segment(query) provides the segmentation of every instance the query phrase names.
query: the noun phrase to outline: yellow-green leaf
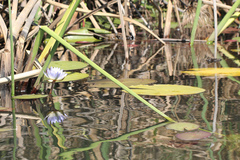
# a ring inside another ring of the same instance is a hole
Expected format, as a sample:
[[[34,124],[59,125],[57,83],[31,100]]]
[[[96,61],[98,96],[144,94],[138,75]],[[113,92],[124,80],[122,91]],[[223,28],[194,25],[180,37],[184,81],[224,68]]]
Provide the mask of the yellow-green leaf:
[[[93,28],[88,28],[88,30],[92,31],[99,34],[110,34],[111,32],[107,30],[103,29]]]
[[[119,86],[112,81],[108,79],[105,79],[101,80],[96,80],[88,82],[89,83],[89,87],[104,88],[120,88]],[[145,84],[151,84],[156,82],[155,80],[149,79],[139,79],[133,78],[129,78],[127,79],[118,79],[118,81],[119,81],[128,87],[132,85]]]
[[[14,96],[13,99],[35,99],[47,97],[48,95],[34,94],[26,94],[24,95]]]
[[[75,61],[52,61],[49,66],[49,68],[52,67],[57,67],[62,69],[63,70],[75,70],[85,68],[87,65],[88,67],[88,64],[83,62]]]
[[[187,130],[188,131],[195,130],[199,128],[199,125],[193,123],[185,122],[175,122],[177,123],[172,123],[166,126],[167,129],[170,129],[178,131],[183,131]]]
[[[93,36],[87,36],[73,35],[67,35],[69,36],[65,36],[64,39],[65,40],[70,43],[83,42],[100,42],[101,40],[96,38]]]
[[[130,86],[131,89],[136,93],[142,95],[146,95],[163,96],[176,95],[180,95],[195,94],[200,93],[205,91],[205,89],[196,87],[180,85],[174,85],[162,84],[159,84],[155,85],[142,85]]]
[[[215,76],[216,73],[216,75],[227,76],[240,76],[240,68],[202,68],[198,69],[194,69],[187,71],[185,71],[181,72],[189,75],[208,76]]]
[[[71,72],[67,72],[67,76],[62,80],[59,80],[55,82],[58,83],[63,82],[76,81],[87,78],[89,75],[85,73]],[[48,80],[45,76],[44,81],[44,82],[48,82]]]
[[[68,34],[65,35],[76,35],[83,34],[87,34],[90,32],[85,28],[80,28],[82,29],[72,30],[66,33]]]

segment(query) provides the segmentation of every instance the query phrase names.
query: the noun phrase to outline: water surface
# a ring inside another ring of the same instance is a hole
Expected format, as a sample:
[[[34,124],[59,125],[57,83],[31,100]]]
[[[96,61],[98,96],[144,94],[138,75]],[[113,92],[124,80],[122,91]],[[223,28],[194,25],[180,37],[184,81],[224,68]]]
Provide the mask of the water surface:
[[[200,87],[206,89],[204,93],[191,95],[167,96],[141,96],[175,121],[184,121],[198,124],[203,129],[215,133],[209,138],[197,141],[185,141],[175,138],[177,131],[165,129],[169,122],[132,96],[124,92],[119,88],[90,88],[87,81],[106,78],[90,66],[80,71],[91,75],[86,79],[81,81],[56,84],[53,94],[53,98],[45,98],[34,100],[15,100],[16,120],[12,119],[11,108],[0,110],[0,123],[1,129],[8,129],[0,132],[1,140],[0,151],[1,159],[100,159],[129,159],[133,160],[188,159],[238,159],[240,151],[239,146],[239,122],[240,118],[239,97],[239,77],[203,77],[183,74],[180,72],[193,68],[228,67],[238,67],[238,65],[222,53],[218,52],[221,62],[209,63],[208,59],[213,59],[212,46],[208,46],[204,43],[197,43],[192,50],[188,43],[169,43],[159,53],[155,53],[162,47],[160,43],[154,40],[146,40],[129,42],[129,50],[130,58],[127,63],[123,51],[123,45],[119,42],[111,42],[107,48],[86,47],[78,49],[84,53],[96,63],[116,78],[148,78],[156,80],[156,84],[174,84]],[[54,110],[68,116],[62,123],[48,124],[46,116]],[[69,54],[60,56],[56,59],[75,59]],[[16,121],[16,131],[11,130]],[[50,87],[46,86],[42,92],[46,92]]]

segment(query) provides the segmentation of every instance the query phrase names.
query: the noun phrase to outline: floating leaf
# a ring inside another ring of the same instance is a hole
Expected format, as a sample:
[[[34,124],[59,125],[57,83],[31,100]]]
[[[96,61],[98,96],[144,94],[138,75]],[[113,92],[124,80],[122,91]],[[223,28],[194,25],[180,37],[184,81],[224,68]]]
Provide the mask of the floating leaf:
[[[187,74],[191,75],[208,76],[215,76],[216,73],[216,75],[227,76],[240,76],[240,68],[203,68],[199,69],[194,69],[187,71],[185,71],[181,72]]]
[[[189,141],[199,140],[207,138],[211,136],[211,133],[210,132],[200,131],[195,131],[193,132],[188,132],[180,133],[176,134],[176,137],[179,139]]]
[[[136,93],[142,95],[150,95],[161,96],[178,95],[182,95],[195,94],[200,93],[205,91],[205,89],[200,88],[196,87],[180,85],[156,84],[158,85],[142,85],[130,86],[131,89]]]
[[[119,86],[112,81],[108,79],[103,79],[105,80],[98,80],[90,81],[89,83],[89,87],[106,88],[120,88]],[[127,86],[129,86],[137,84],[149,84],[154,83],[157,81],[150,79],[142,79],[130,78],[128,79],[118,79],[120,82]]]
[[[68,35],[63,38],[68,42],[71,43],[79,42],[78,43],[81,41],[86,42],[98,42],[102,41],[98,39],[93,36],[89,36],[79,35]]]
[[[175,122],[177,123],[172,123],[166,126],[167,129],[170,129],[178,131],[183,131],[188,130],[186,131],[195,130],[199,128],[199,125],[193,123],[185,122]]]
[[[24,95],[14,96],[13,99],[35,99],[47,97],[48,95],[34,94],[26,94]]]
[[[73,61],[52,61],[49,66],[49,68],[52,67],[57,67],[63,70],[73,70],[85,68],[87,65],[88,67],[88,64],[83,62]]]
[[[88,77],[89,75],[84,73],[72,72],[67,72],[67,76],[62,80],[59,80],[55,82],[57,83],[64,82],[75,81],[83,79]],[[48,82],[48,80],[45,76],[43,82]]]
[[[67,33],[64,37],[65,40],[70,43],[87,43],[98,42],[102,40],[96,38],[94,35],[94,33],[89,33],[88,29],[84,28],[81,29],[75,30],[74,30],[67,32]]]
[[[110,34],[111,32],[107,30],[103,29],[92,28],[88,28],[89,31],[92,31],[99,34]]]
[[[90,32],[85,28],[80,28],[82,29],[72,30],[66,33],[68,34],[65,35],[72,35],[83,34],[87,34]]]

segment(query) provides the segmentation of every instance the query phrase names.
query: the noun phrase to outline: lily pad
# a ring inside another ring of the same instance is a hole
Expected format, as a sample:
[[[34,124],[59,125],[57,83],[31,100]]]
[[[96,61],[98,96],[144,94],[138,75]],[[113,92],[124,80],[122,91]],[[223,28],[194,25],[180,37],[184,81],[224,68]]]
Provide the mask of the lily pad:
[[[210,132],[200,131],[195,131],[193,132],[188,132],[180,133],[176,134],[176,137],[179,139],[189,141],[199,140],[207,138],[211,136],[211,133]]]
[[[26,94],[24,95],[14,96],[13,99],[35,99],[47,97],[48,95],[34,94]]]
[[[71,72],[67,72],[67,76],[62,80],[59,80],[55,82],[57,83],[64,82],[75,81],[83,79],[88,77],[89,75],[85,73]],[[45,76],[44,81],[44,82],[48,82],[48,80]]]
[[[104,88],[120,88],[119,86],[110,80],[108,79],[105,79],[101,80],[96,80],[88,82],[89,83],[89,87]],[[127,79],[118,79],[118,81],[119,81],[128,87],[132,85],[139,84],[149,84],[154,83],[157,81],[150,79],[142,79],[131,78]]]
[[[177,123],[172,123],[166,126],[167,129],[170,129],[178,131],[183,131],[188,130],[186,131],[195,130],[199,128],[199,125],[193,123],[185,122],[175,122]]]
[[[216,75],[227,76],[240,76],[240,68],[203,68],[199,69],[194,69],[187,71],[185,71],[181,72],[189,75],[209,76],[215,76],[216,73]]]
[[[162,84],[158,84],[156,85],[142,85],[130,86],[131,89],[136,93],[141,95],[145,95],[162,96],[178,95],[182,95],[195,94],[200,93],[205,91],[205,89],[200,88],[196,87],[180,85],[174,85]]]
[[[73,61],[52,61],[49,66],[49,68],[52,67],[57,67],[62,69],[63,70],[75,70],[85,68],[87,65],[88,67],[88,64],[83,62]]]

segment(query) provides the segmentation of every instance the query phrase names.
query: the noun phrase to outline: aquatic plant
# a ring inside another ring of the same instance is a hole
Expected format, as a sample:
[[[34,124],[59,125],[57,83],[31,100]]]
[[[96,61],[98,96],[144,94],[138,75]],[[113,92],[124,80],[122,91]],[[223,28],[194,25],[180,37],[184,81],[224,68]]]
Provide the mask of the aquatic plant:
[[[122,88],[127,92],[132,95],[146,105],[157,113],[162,116],[169,121],[174,122],[175,122],[174,120],[169,117],[152,105],[148,102],[133,91],[119,81],[111,75],[96,64],[87,57],[80,52],[79,51],[64,40],[54,32],[46,26],[40,26],[40,32],[37,34],[42,34],[44,31],[50,35],[63,45],[74,53],[78,56],[83,60],[93,67],[105,76]],[[51,94],[52,88],[50,92],[49,94]]]
[[[57,67],[50,67],[52,68],[48,68],[44,74],[48,79],[49,77],[49,80],[47,81],[52,82],[57,80],[61,80],[64,79],[67,75],[68,74],[61,69]]]
[[[187,141],[194,141],[204,139],[209,137],[213,134],[212,133],[204,131],[196,131],[192,132],[185,132],[176,134],[176,137],[179,139]]]
[[[47,118],[47,123],[50,124],[59,123],[63,122],[63,119],[64,121],[67,117],[67,115],[61,110],[58,110],[54,111],[50,111],[45,118],[46,120]]]
[[[47,69],[46,72],[43,72],[46,77],[50,79],[47,81],[52,82],[52,86],[50,90],[49,95],[51,94],[55,83],[57,80],[61,80],[65,78],[67,75],[67,73],[65,72],[63,72],[63,70],[57,67],[51,67]]]

